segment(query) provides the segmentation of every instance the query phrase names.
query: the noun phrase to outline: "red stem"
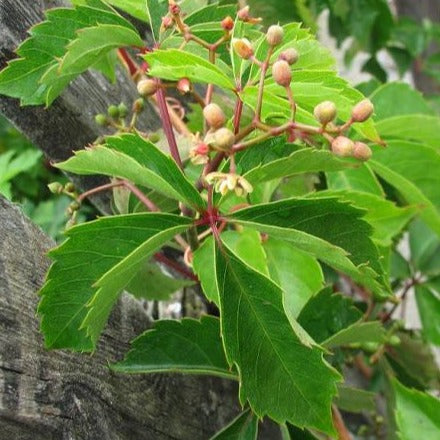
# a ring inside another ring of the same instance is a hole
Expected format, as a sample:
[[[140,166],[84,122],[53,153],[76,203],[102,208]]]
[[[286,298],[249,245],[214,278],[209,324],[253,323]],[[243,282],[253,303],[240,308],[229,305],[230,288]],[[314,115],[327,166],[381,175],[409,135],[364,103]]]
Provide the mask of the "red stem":
[[[179,153],[177,144],[169,113],[166,101],[166,97],[165,92],[163,88],[159,86],[156,94],[160,115],[162,122],[163,127],[169,146],[171,155],[179,167],[183,170],[183,164]],[[160,83],[160,81],[157,82]]]
[[[118,51],[120,57],[126,65],[129,72],[131,76],[133,76],[137,73],[139,69],[135,62],[132,59],[128,52],[123,48],[119,48]]]
[[[194,280],[195,282],[199,282],[199,280],[197,276],[193,273],[187,269],[176,262],[167,258],[167,257],[160,253],[155,253],[154,256],[155,260],[164,264],[173,269],[177,272],[181,274],[190,279]]]
[[[127,181],[124,181],[124,186],[132,192],[149,210],[153,212],[158,212],[161,210],[147,197],[134,185]]]

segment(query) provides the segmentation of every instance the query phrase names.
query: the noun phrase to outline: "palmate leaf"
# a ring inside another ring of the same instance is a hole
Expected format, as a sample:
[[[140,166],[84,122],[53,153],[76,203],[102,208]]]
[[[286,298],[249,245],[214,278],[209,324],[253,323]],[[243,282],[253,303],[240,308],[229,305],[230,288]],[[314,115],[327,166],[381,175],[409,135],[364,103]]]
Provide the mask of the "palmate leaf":
[[[219,432],[213,436],[210,440],[256,440],[258,433],[258,418],[250,410],[246,410],[237,417],[224,428]]]
[[[296,198],[265,204],[257,205],[237,211],[229,216],[231,221],[260,230],[275,238],[291,242],[299,249],[309,253],[336,269],[346,273],[361,283],[369,287],[379,295],[387,295],[389,289],[383,275],[383,269],[379,261],[379,253],[371,239],[372,227],[362,219],[364,211],[336,198],[310,198],[305,199]]]
[[[44,334],[46,347],[51,348],[68,348],[79,351],[89,351],[93,350],[99,335],[119,294],[152,253],[176,235],[189,227],[191,220],[183,217],[167,214],[147,213],[107,217],[71,228],[66,232],[67,240],[49,253],[53,263],[47,275],[46,281],[40,292],[41,298],[38,311],[42,318],[41,327]]]
[[[397,380],[393,380],[392,383],[395,395],[395,400],[396,404],[395,413],[398,430],[398,435],[401,440],[411,440],[419,438],[426,440],[437,440],[440,432],[440,400],[426,393],[407,388],[401,384]]]
[[[240,399],[243,404],[247,400],[254,413],[260,417],[267,415],[279,423],[287,421],[298,426],[309,426],[328,433],[333,433],[330,407],[332,398],[336,393],[336,384],[340,375],[323,360],[322,351],[317,347],[306,347],[294,331],[283,310],[283,294],[281,289],[268,278],[251,268],[231,251],[225,243],[221,249],[216,246],[215,270],[221,310],[221,328],[227,359],[230,365],[236,365],[240,376]]]
[[[110,7],[99,0],[88,0],[73,9],[63,8],[46,11],[47,20],[33,27],[30,31],[30,37],[20,45],[16,52],[20,58],[11,61],[8,65],[0,74],[0,94],[20,98],[22,105],[29,105],[50,104],[53,100],[74,77],[93,65],[99,60],[95,57],[88,57],[89,64],[83,63],[80,69],[71,64],[69,72],[60,72],[60,66],[64,57],[68,51],[68,45],[77,38],[77,32],[82,29],[93,28],[98,25],[109,25],[124,29],[125,37],[117,41],[121,46],[142,43],[135,28],[126,20],[120,16]],[[101,45],[100,56],[104,56],[116,46],[111,44],[104,49]],[[85,41],[88,52],[92,48],[93,42]],[[84,48],[84,43],[80,46]]]
[[[205,203],[198,192],[181,171],[171,157],[164,154],[155,145],[135,134],[126,134],[119,136],[107,137],[105,146],[94,146],[88,149],[77,151],[73,157],[62,163],[55,165],[62,170],[82,175],[99,174],[126,179],[141,186],[153,189],[168,197],[179,200],[195,208],[205,207]]]
[[[111,366],[114,371],[131,374],[137,373],[178,372],[188,374],[201,374],[218,376],[233,379],[237,379],[236,373],[230,369],[226,361],[220,334],[220,324],[219,319],[211,316],[203,316],[200,321],[187,318],[180,321],[162,320],[155,323],[153,330],[148,330],[133,341],[131,349],[122,361]]]

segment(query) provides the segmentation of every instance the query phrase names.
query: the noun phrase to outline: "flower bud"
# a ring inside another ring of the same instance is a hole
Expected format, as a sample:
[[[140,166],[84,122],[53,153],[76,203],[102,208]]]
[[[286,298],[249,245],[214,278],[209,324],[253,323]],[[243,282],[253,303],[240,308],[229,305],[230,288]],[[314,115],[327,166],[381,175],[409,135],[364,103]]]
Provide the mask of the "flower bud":
[[[165,30],[170,29],[173,25],[173,19],[169,16],[164,16],[166,17],[162,17],[162,29]]]
[[[351,156],[353,152],[354,146],[354,145],[353,141],[348,138],[344,136],[338,136],[338,137],[334,139],[331,145],[331,149],[334,154],[338,156],[344,157]]]
[[[222,20],[221,25],[224,30],[229,32],[230,31],[234,28],[234,20],[229,16],[228,16]]]
[[[137,87],[138,93],[142,96],[147,97],[151,96],[155,93],[156,93],[158,87],[157,82],[151,79],[145,79],[138,82]]]
[[[191,83],[189,79],[187,78],[183,78],[179,80],[177,84],[177,90],[182,94],[186,94],[190,92],[191,90]]]
[[[64,188],[62,184],[58,182],[53,182],[47,185],[50,192],[54,194],[60,194],[62,193]]]
[[[368,145],[362,142],[355,142],[354,144],[353,151],[352,155],[357,159],[364,161],[366,161],[370,159],[372,155],[372,151]]]
[[[286,61],[289,65],[292,65],[296,63],[299,57],[298,52],[293,48],[289,48],[291,49],[287,49],[280,54],[279,59],[282,60]]]
[[[388,344],[392,346],[396,346],[400,345],[401,341],[399,337],[397,335],[393,335],[389,338],[388,343]]]
[[[73,183],[71,182],[67,182],[64,188],[64,190],[68,193],[73,193],[75,191],[75,187]]]
[[[226,117],[222,109],[218,105],[214,103],[209,103],[203,110],[203,114],[205,119],[210,127],[217,129],[223,126],[226,121]]]
[[[314,115],[317,120],[323,125],[327,125],[327,124],[335,119],[337,111],[336,107],[334,103],[330,101],[324,101],[316,106],[314,110]]]
[[[369,99],[364,99],[354,106],[352,110],[352,118],[353,122],[363,122],[367,120],[373,113],[374,111],[374,107],[372,103]]]
[[[278,45],[282,42],[284,35],[284,31],[282,27],[278,25],[274,25],[270,26],[266,34],[266,39],[270,46],[276,46]]]
[[[287,88],[290,84],[292,79],[292,74],[290,66],[286,61],[282,60],[277,60],[274,64],[272,68],[272,74],[274,79],[276,83]]]
[[[249,40],[245,38],[240,38],[242,39],[233,39],[232,44],[235,51],[241,58],[245,59],[249,59],[254,53],[252,46]]]
[[[108,120],[106,115],[104,114],[97,114],[95,117],[95,121],[98,125],[103,126],[107,126],[108,124]]]
[[[214,134],[212,143],[213,147],[219,150],[224,151],[229,151],[234,144],[235,140],[235,136],[233,132],[227,128],[221,128],[214,133]]]
[[[180,6],[173,1],[169,3],[169,12],[173,15],[179,15],[181,13],[181,9]]]
[[[115,118],[115,119],[120,117],[120,113],[118,107],[114,105],[110,105],[108,108],[108,115],[113,118]]]
[[[123,118],[125,118],[127,116],[128,112],[127,106],[123,103],[120,103],[118,107],[120,117]]]
[[[160,138],[159,134],[155,133],[150,133],[148,136],[148,140],[153,143],[155,143],[159,142]]]
[[[135,113],[139,113],[143,111],[145,104],[143,98],[138,98],[133,104],[133,112]]]
[[[240,20],[244,21],[248,21],[250,18],[250,8],[249,6],[245,6],[245,7],[239,10],[237,14],[237,16]]]

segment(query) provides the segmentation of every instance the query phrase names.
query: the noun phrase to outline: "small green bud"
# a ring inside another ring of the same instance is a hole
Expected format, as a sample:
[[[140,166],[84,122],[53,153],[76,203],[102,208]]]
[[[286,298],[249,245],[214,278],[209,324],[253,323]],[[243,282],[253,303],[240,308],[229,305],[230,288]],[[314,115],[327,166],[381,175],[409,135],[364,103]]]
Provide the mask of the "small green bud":
[[[393,335],[389,338],[388,343],[388,344],[392,346],[396,346],[400,345],[401,341],[399,337],[397,335]]]
[[[282,41],[284,36],[284,31],[282,27],[278,25],[273,25],[271,26],[270,26],[266,34],[266,39],[269,45],[271,46],[275,46],[279,45]]]
[[[155,94],[158,88],[157,82],[151,79],[145,79],[138,82],[137,87],[138,92],[141,96],[146,97],[153,96],[151,95]]]
[[[364,161],[368,161],[371,157],[372,155],[372,151],[368,145],[362,142],[355,142],[354,144],[353,153],[353,157],[360,160]]]
[[[279,59],[282,60],[286,61],[289,65],[293,65],[294,64],[298,61],[299,55],[295,48],[289,48],[291,49],[287,49],[280,54]]]
[[[204,107],[203,112],[204,117],[210,127],[217,129],[223,126],[226,121],[226,117],[222,109],[215,103],[211,103]]]
[[[362,349],[367,352],[372,353],[376,352],[379,348],[379,343],[375,342],[366,342],[362,344]]]
[[[108,115],[113,118],[116,119],[120,117],[120,113],[118,107],[119,106],[114,105],[110,105],[108,108]]]
[[[125,118],[126,117],[128,113],[128,109],[126,105],[124,103],[120,103],[118,107],[120,117],[123,118]]]
[[[287,61],[281,60],[277,60],[274,64],[272,68],[272,74],[274,79],[276,83],[287,88],[290,84],[292,79],[292,74],[290,66]]]
[[[348,138],[344,136],[338,136],[338,137],[334,139],[331,145],[331,149],[334,154],[338,156],[344,157],[351,156],[353,152],[354,146],[354,145],[353,141]]]
[[[103,126],[107,126],[108,124],[108,120],[106,115],[102,114],[97,114],[95,117],[95,121],[98,125]]]
[[[52,194],[60,194],[62,193],[64,188],[62,184],[58,182],[53,182],[49,184],[48,183],[48,188]]]
[[[133,112],[136,113],[140,113],[144,110],[145,104],[143,98],[139,98],[133,102]]]
[[[369,99],[364,99],[354,106],[352,110],[352,120],[355,122],[363,122],[367,120],[372,115],[374,111],[374,107],[372,103]]]
[[[212,146],[217,149],[223,151],[229,151],[234,144],[235,140],[235,136],[233,132],[227,128],[221,128],[215,132],[213,138]]]
[[[316,106],[314,110],[314,116],[322,125],[326,125],[334,120],[336,116],[337,112],[336,106],[333,102],[329,101],[324,101]]]
[[[71,203],[70,202],[69,208],[72,210],[70,211],[75,211],[79,210],[80,206],[81,205],[77,202],[75,201]]]
[[[150,133],[148,136],[148,140],[153,143],[155,143],[159,142],[160,138],[159,134],[155,133]]]
[[[71,182],[69,182],[64,186],[64,190],[69,193],[71,193],[75,192],[75,187],[73,183]]]

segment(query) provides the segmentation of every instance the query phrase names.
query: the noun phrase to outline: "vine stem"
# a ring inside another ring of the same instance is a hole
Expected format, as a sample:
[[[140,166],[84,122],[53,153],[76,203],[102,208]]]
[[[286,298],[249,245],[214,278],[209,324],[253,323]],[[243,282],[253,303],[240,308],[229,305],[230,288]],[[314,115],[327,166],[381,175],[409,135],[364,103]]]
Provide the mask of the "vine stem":
[[[339,410],[338,409],[335,405],[332,405],[332,414],[335,427],[338,433],[338,439],[341,440],[352,440],[352,437],[345,424]]]
[[[160,82],[158,79],[159,86],[156,95],[159,111],[161,118],[163,127],[169,146],[171,155],[179,167],[183,170],[183,165],[178,148],[174,132],[169,113],[164,89],[160,86]]]
[[[167,258],[166,256],[160,253],[156,253],[155,255],[154,253],[154,259],[159,262],[160,262],[173,269],[177,272],[194,281],[199,282],[199,280],[197,276],[193,273],[187,269],[176,262]]]

